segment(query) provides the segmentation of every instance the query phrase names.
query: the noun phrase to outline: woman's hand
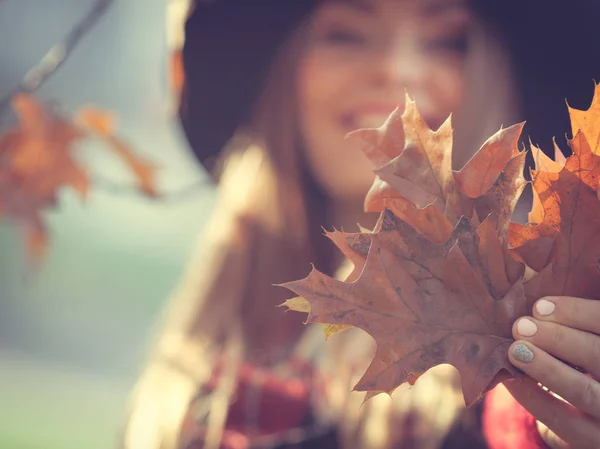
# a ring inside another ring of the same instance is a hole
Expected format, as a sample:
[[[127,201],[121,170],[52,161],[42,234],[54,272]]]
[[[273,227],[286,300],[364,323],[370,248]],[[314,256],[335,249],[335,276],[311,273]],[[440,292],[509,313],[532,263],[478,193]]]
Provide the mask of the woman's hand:
[[[569,297],[549,297],[538,300],[533,306],[533,317],[518,318],[513,327],[513,336],[517,341],[509,349],[509,357],[512,363],[528,376],[507,382],[506,386],[516,400],[537,419],[540,433],[545,442],[553,449],[571,448],[575,449],[600,448],[600,361],[600,301]],[[555,395],[553,395],[538,386],[538,381]],[[582,372],[572,366],[578,367]]]

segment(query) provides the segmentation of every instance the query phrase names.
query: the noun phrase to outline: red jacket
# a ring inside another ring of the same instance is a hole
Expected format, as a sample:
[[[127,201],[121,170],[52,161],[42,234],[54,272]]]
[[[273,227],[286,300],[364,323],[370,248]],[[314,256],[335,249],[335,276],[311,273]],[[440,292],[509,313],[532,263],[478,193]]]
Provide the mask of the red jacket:
[[[483,414],[483,430],[490,449],[548,449],[538,432],[535,418],[526,411],[510,394],[501,384],[488,393],[485,398],[485,406]]]

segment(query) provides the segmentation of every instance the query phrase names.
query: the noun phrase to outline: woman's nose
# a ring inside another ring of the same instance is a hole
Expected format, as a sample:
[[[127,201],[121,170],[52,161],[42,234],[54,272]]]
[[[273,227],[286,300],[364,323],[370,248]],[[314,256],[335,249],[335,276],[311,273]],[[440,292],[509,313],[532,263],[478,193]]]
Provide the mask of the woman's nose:
[[[387,89],[407,89],[416,88],[425,76],[423,65],[418,53],[408,44],[400,42],[382,48],[378,51],[369,67],[371,80],[378,87]]]

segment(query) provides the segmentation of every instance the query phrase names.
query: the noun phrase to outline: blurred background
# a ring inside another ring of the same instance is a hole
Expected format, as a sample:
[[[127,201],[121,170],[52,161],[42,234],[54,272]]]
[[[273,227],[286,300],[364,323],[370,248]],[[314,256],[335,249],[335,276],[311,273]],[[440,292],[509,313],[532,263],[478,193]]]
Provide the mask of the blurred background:
[[[187,260],[211,210],[214,192],[187,148],[183,135],[171,113],[168,82],[168,48],[171,36],[167,31],[168,0],[116,0],[88,33],[65,64],[35,95],[43,100],[56,100],[61,109],[69,113],[84,105],[91,104],[118,114],[118,134],[126,139],[136,151],[160,166],[158,188],[164,192],[175,192],[194,183],[205,183],[173,201],[151,201],[134,193],[94,189],[85,203],[68,191],[61,196],[58,210],[47,216],[50,232],[50,250],[37,276],[25,278],[22,241],[12,226],[0,221],[0,449],[104,449],[113,447],[123,421],[128,394],[143,363],[154,325]],[[0,0],[0,97],[16,86],[25,73],[89,11],[95,0]],[[100,144],[89,144],[81,150],[93,173],[126,185],[130,180],[126,171]]]

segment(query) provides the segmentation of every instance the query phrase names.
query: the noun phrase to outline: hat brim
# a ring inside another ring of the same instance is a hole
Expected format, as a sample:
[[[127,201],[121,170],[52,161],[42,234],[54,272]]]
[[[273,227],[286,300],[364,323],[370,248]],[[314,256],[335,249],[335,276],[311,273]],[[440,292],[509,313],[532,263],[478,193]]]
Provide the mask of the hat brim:
[[[240,126],[248,122],[251,113],[261,91],[274,55],[286,37],[316,5],[317,0],[296,0],[292,1],[270,0],[217,0],[208,2],[196,0],[185,23],[185,39],[182,51],[182,60],[184,79],[182,88],[179,115],[185,134],[196,157],[209,172],[222,149]]]

